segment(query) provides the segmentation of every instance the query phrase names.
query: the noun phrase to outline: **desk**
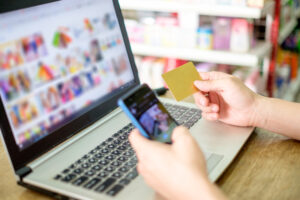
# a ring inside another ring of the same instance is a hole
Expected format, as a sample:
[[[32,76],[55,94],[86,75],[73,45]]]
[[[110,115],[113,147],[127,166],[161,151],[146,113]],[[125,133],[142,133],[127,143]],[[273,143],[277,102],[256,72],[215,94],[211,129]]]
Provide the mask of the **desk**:
[[[248,200],[259,199],[286,200],[284,199],[295,200],[300,199],[300,142],[295,141],[260,129],[256,129],[237,157],[230,166],[220,178],[217,183],[227,196],[232,200]],[[28,200],[37,199],[45,200],[50,198],[16,185],[15,180],[2,144],[0,144],[0,198],[5,200],[10,199]],[[190,98],[188,101],[192,101]]]

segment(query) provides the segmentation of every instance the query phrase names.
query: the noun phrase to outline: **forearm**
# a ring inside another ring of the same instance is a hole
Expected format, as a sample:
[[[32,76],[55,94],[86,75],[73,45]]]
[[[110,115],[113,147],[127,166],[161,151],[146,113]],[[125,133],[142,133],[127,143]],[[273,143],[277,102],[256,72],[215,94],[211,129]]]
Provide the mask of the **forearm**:
[[[267,130],[299,140],[300,140],[300,103],[293,103],[278,99],[263,97],[259,97],[258,104],[256,110],[255,121],[254,126],[266,129]]]
[[[209,177],[205,178],[202,176],[198,176],[196,174],[193,180],[191,180],[189,188],[187,192],[182,196],[178,195],[172,199],[176,199],[180,200],[183,199],[196,200],[200,199],[211,200],[227,200],[226,196],[222,193],[222,192],[214,183],[210,182]]]

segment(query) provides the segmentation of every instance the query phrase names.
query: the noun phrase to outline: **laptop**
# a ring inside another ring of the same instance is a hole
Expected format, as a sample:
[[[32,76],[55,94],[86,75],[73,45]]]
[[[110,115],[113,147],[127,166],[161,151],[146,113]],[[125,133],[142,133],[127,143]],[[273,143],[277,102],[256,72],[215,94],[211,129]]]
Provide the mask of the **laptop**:
[[[63,0],[61,1],[21,1],[24,6],[14,7],[2,7],[0,17],[0,92],[1,96],[0,109],[1,134],[18,184],[27,188],[58,198],[83,199],[153,199],[154,191],[146,185],[136,169],[137,158],[128,140],[128,135],[133,128],[129,120],[117,105],[117,99],[133,88],[140,84],[137,71],[132,54],[119,5],[117,0]],[[176,102],[170,99],[161,99],[168,110],[179,123],[188,127],[205,153],[210,179],[215,182],[237,154],[254,129],[235,127],[216,122],[209,122],[201,119],[201,111],[193,104]],[[24,4],[28,2],[36,3],[30,6]]]

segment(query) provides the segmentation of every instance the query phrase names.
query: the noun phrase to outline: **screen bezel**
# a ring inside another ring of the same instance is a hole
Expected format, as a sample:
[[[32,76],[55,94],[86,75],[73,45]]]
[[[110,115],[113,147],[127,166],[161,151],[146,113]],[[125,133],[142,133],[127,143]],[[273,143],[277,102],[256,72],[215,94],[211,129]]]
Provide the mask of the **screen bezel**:
[[[0,97],[0,113],[4,113],[0,115],[0,125],[2,132],[3,138],[7,148],[13,166],[15,171],[20,169],[33,160],[49,150],[65,141],[67,139],[75,135],[79,132],[92,124],[118,107],[117,104],[118,99],[129,91],[134,88],[140,84],[137,69],[131,49],[127,33],[125,27],[123,18],[119,4],[117,0],[111,0],[113,4],[120,27],[126,49],[129,59],[130,64],[134,75],[134,80],[114,92],[113,96],[108,97],[104,98],[105,102],[99,103],[104,100],[102,98],[99,102],[95,102],[95,107],[91,110],[59,129],[37,142],[25,149],[21,151],[14,138],[12,130],[10,126],[8,118],[5,113],[4,105]],[[14,9],[10,6],[7,7],[10,8],[6,12],[23,8],[32,7],[38,5],[45,4],[44,0],[35,0],[33,4],[24,4],[23,7],[18,6]],[[46,3],[53,2],[53,1],[46,2]]]

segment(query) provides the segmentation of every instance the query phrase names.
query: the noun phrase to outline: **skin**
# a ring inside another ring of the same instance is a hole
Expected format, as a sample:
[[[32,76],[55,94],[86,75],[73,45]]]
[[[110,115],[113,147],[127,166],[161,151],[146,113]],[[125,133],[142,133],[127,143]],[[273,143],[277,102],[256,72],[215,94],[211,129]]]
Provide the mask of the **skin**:
[[[209,180],[206,169],[205,159],[201,150],[187,129],[183,127],[179,127],[174,130],[172,137],[173,144],[169,145],[146,139],[136,129],[130,134],[129,139],[138,157],[138,163],[137,168],[147,184],[157,192],[156,198],[174,200],[187,199],[191,200],[195,199],[222,200],[226,198],[218,188],[212,183]],[[200,91],[194,95],[195,102],[202,111],[202,115],[206,120],[223,122],[227,124],[238,126],[250,126],[263,128],[292,138],[300,140],[300,127],[298,124],[300,121],[300,104],[288,102],[282,100],[264,97],[253,92],[249,89],[237,78],[233,76],[219,72],[210,72],[206,73],[199,73],[203,80],[195,82],[195,85]]]
[[[300,127],[298,124],[300,120],[300,114],[300,104],[272,98],[263,97],[253,92],[249,89],[237,78],[231,75],[219,72],[211,72],[207,73],[200,73],[200,75],[204,81],[196,81],[195,85],[200,91],[194,95],[195,101],[197,105],[203,112],[202,114],[205,119],[212,121],[218,120],[225,123],[238,126],[250,126],[262,128],[295,139],[300,140]]]

